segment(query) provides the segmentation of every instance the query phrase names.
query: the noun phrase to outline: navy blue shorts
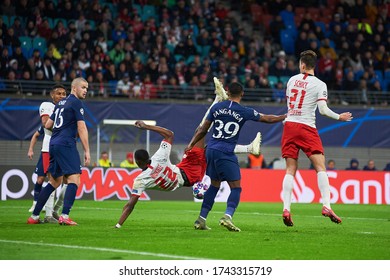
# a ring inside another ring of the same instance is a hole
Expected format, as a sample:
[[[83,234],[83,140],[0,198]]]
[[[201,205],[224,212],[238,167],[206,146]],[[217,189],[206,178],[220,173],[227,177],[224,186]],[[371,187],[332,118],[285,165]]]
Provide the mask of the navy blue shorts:
[[[81,166],[80,157],[76,146],[70,147],[66,146],[54,145],[50,145],[50,160],[49,171],[54,178],[57,178],[64,175],[81,174]]]
[[[44,172],[43,161],[42,157],[42,153],[40,153],[40,156],[35,169],[35,173],[39,176],[46,176],[46,173]]]
[[[207,168],[206,173],[212,180],[223,181],[235,181],[241,179],[240,168],[237,157],[234,153],[225,153],[217,150],[211,149],[206,149]]]

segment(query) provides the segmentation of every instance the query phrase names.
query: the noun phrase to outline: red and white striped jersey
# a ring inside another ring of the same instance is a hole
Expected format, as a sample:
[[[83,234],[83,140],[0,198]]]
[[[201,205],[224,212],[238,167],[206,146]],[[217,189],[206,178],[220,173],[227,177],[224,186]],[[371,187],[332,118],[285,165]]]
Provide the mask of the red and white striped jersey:
[[[287,84],[286,93],[287,102],[288,110],[287,117],[284,121],[296,122],[308,125],[315,128],[316,127],[315,122],[316,119],[315,112],[317,108],[317,101],[322,100],[326,101],[328,96],[326,84],[315,76],[308,74],[299,74],[290,78]]]

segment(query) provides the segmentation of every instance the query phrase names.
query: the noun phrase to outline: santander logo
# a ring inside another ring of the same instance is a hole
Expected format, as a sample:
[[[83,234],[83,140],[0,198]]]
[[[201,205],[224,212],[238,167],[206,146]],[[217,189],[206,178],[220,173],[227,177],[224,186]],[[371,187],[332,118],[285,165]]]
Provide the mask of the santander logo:
[[[314,191],[309,187],[306,184],[304,180],[299,171],[297,171],[294,180],[294,185],[292,198],[292,202],[310,203],[314,201],[315,195]]]
[[[327,171],[330,187],[330,202],[333,203],[358,204],[390,204],[390,172],[374,171],[375,172],[360,171]],[[292,202],[305,203],[322,203],[321,195],[318,186],[316,173],[312,170],[306,170],[299,172],[298,170],[294,179],[294,184],[292,198]],[[280,181],[283,181],[284,172],[280,174]],[[280,199],[283,200],[282,191],[280,191],[279,194]]]

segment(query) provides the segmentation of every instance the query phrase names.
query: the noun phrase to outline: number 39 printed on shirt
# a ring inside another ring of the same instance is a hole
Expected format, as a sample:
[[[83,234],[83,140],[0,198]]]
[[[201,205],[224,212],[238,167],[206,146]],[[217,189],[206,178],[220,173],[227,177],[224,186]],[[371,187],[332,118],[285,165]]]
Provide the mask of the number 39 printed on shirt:
[[[216,120],[214,121],[215,125],[215,130],[219,133],[217,134],[213,134],[213,138],[219,138],[228,139],[234,137],[238,132],[240,127],[238,126],[240,125],[235,122],[228,122],[225,124],[220,120]]]
[[[305,90],[301,90],[293,88],[291,91],[292,95],[287,95],[289,107],[291,109],[301,109],[306,92]],[[296,101],[299,94],[300,94],[299,100],[298,104]]]

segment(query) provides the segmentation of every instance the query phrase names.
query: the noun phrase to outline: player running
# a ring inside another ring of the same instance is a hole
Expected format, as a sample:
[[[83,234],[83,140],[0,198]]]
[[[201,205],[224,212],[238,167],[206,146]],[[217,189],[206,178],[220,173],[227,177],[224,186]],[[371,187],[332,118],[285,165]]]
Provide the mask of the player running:
[[[318,186],[320,190],[323,204],[322,211],[322,215],[330,218],[332,222],[341,223],[341,219],[332,211],[330,204],[330,196],[329,181],[326,172],[324,150],[315,123],[315,112],[318,107],[320,113],[330,118],[341,121],[352,121],[352,114],[349,112],[338,114],[329,109],[326,102],[328,95],[326,84],[313,75],[317,59],[316,53],[310,50],[301,53],[299,64],[300,74],[291,77],[288,82],[286,91],[288,112],[284,127],[281,144],[282,156],[286,161],[286,173],[283,182],[283,203],[284,201],[283,221],[286,226],[293,226],[290,210],[294,179],[298,166],[298,162],[299,150],[302,150],[310,160],[317,173]]]

